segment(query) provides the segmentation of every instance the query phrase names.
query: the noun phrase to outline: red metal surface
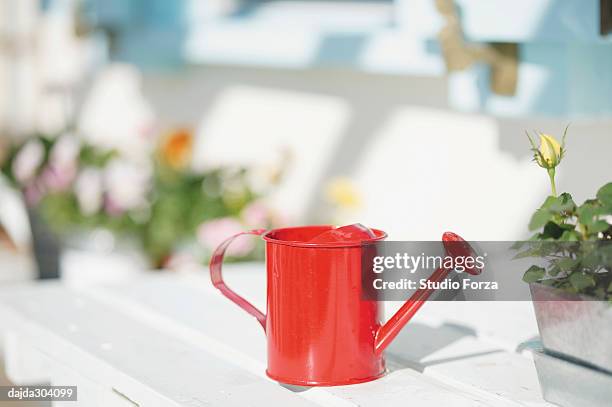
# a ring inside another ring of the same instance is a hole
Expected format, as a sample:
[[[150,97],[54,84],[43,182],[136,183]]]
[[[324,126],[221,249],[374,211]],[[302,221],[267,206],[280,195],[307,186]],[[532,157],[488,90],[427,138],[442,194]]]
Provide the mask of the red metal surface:
[[[418,289],[390,319],[379,330],[376,335],[375,344],[375,351],[380,354],[393,340],[427,300],[435,290],[430,288],[425,289]],[[465,242],[459,235],[451,232],[444,232],[442,239],[447,254],[454,257],[461,256],[476,256],[469,243]],[[427,280],[433,282],[441,282],[448,276],[452,269],[438,268]],[[466,268],[466,272],[473,275],[480,274],[482,270],[476,268],[468,269]]]
[[[375,233],[371,229],[361,224],[357,223],[336,228],[330,229],[320,234],[309,240],[310,243],[324,243],[341,242],[345,244],[348,242],[360,242],[365,240],[369,240],[376,237]]]
[[[211,260],[210,266],[212,283],[227,297],[258,320],[266,332],[268,348],[268,376],[280,382],[305,386],[327,386],[353,384],[375,379],[385,374],[383,351],[432,293],[418,290],[385,325],[381,324],[381,308],[377,302],[362,300],[361,271],[361,242],[347,242],[314,243],[308,241],[333,227],[329,226],[306,226],[278,229],[267,232],[257,230],[245,233],[262,235],[266,243],[267,293],[267,316],[227,287],[222,279],[221,268],[224,252],[234,238],[244,233],[231,237],[218,247]],[[384,231],[372,229],[375,235],[368,242],[386,239]],[[448,274],[449,270],[437,270],[429,279],[441,279]]]
[[[222,275],[222,264],[224,255],[226,250],[229,246],[237,237],[250,234],[257,235],[261,235],[267,231],[264,229],[258,229],[237,234],[227,239],[216,248],[210,260],[210,274],[213,285],[223,293],[226,297],[250,314],[255,317],[265,330],[266,328],[266,315],[259,310],[249,302],[237,294],[228,287],[223,280]]]

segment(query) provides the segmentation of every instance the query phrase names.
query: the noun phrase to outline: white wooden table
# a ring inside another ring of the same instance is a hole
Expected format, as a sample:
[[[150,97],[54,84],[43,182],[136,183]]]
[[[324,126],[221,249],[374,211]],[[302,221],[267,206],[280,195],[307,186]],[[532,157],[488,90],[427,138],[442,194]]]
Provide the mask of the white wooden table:
[[[135,279],[128,284],[71,289],[57,282],[4,287],[0,291],[0,331],[8,378],[21,385],[43,382],[78,386],[78,402],[65,402],[67,406],[304,406],[432,406],[548,406],[542,399],[533,360],[523,346],[536,336],[537,330],[530,303],[455,303],[433,302],[425,305],[415,319],[403,331],[387,352],[390,373],[382,379],[363,384],[330,388],[288,389],[265,377],[265,338],[258,323],[212,288],[205,271],[196,274],[158,273]],[[265,304],[265,278],[261,264],[226,266],[225,275],[229,285],[261,307]]]

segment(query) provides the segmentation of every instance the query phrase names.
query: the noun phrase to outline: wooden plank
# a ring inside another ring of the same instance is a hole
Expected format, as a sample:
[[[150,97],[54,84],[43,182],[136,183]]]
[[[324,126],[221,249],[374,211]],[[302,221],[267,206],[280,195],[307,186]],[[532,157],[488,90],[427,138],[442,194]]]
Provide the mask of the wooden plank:
[[[284,405],[314,405],[288,390],[248,372],[182,340],[152,327],[83,295],[77,295],[64,287],[54,284],[42,284],[34,288],[13,289],[0,295],[0,310],[4,330],[28,341],[43,353],[58,366],[63,366],[67,372],[76,372],[90,381],[104,387],[108,391],[121,395],[120,399],[125,399],[142,406],[180,406],[229,405],[239,406]]]
[[[530,359],[507,351],[503,348],[477,338],[475,334],[468,329],[449,324],[437,326],[420,321],[406,328],[388,352],[393,372],[383,379],[367,385],[377,394],[386,394],[390,383],[395,383],[397,375],[405,375],[409,368],[421,370],[440,387],[451,386],[454,396],[466,397],[473,403],[484,400],[485,405],[543,405],[533,364]],[[253,371],[263,373],[265,362],[265,340],[260,328],[251,317],[244,313],[213,289],[205,275],[186,275],[179,278],[172,276],[158,276],[127,286],[98,289],[92,295],[110,305],[128,310],[158,326],[165,326],[174,332],[182,332],[181,337],[195,335],[207,339],[206,346],[217,350],[219,355],[227,354],[229,360],[236,360]],[[263,309],[265,293],[263,274],[252,266],[229,267],[226,273],[228,284]],[[361,405],[367,405],[369,399],[365,393],[356,390],[363,386],[351,386],[348,390],[337,388],[325,389],[328,393],[355,401]],[[404,403],[406,398],[399,397],[394,399],[397,405]],[[201,314],[192,311],[201,309]],[[489,377],[496,374],[499,379]]]

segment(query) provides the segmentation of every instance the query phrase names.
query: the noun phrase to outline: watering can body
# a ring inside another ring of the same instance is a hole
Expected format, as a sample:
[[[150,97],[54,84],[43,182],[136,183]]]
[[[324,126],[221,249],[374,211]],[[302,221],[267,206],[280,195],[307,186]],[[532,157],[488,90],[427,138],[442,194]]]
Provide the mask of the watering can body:
[[[361,294],[361,249],[360,245],[333,247],[307,246],[279,243],[279,237],[284,243],[294,231],[280,231],[265,236],[266,242],[266,264],[268,281],[266,331],[268,346],[268,376],[280,382],[299,385],[336,385],[358,383],[378,378],[386,372],[383,356],[375,351],[375,335],[381,325],[381,304],[375,301],[363,301]],[[384,232],[374,231],[380,239],[385,237]],[[320,230],[309,228],[306,232],[320,233]]]

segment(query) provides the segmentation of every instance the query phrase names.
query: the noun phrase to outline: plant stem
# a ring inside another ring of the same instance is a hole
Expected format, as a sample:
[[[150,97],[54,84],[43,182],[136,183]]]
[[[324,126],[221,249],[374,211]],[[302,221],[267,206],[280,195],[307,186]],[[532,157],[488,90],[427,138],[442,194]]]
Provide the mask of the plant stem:
[[[555,168],[551,168],[547,170],[550,180],[551,185],[552,195],[557,198],[557,194],[555,182]]]

